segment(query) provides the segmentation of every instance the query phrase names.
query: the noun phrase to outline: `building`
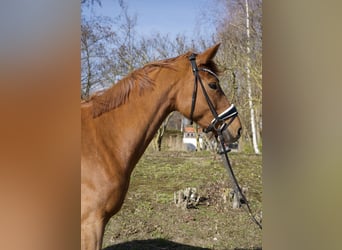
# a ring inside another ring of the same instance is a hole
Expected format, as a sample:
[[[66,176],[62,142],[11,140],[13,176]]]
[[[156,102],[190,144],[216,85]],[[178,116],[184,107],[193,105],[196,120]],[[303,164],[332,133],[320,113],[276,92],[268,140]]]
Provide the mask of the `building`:
[[[183,143],[188,151],[195,151],[199,149],[203,149],[203,139],[200,133],[196,132],[194,128],[189,126],[185,127],[184,126],[183,137]]]

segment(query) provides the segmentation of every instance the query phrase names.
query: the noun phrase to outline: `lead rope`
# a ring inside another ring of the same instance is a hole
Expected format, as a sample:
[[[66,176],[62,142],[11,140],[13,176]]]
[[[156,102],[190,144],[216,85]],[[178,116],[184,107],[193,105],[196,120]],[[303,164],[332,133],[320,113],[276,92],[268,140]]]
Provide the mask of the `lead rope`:
[[[241,202],[242,200],[245,205],[246,203],[247,210],[245,209],[249,216],[256,225],[262,230],[262,226],[260,222],[254,216],[247,200],[241,189],[235,176],[231,165],[228,156],[228,152],[231,150],[226,150],[225,144],[224,146],[222,131],[220,129],[218,132],[218,141],[220,142],[222,151],[219,151],[219,154],[221,154],[225,167],[227,170],[231,180],[234,186],[234,192],[238,197],[239,204],[241,207]]]

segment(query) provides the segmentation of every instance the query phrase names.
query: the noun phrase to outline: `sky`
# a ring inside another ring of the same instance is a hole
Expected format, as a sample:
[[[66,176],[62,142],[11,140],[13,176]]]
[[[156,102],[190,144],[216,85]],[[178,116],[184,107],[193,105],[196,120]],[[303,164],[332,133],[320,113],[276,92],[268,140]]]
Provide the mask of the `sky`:
[[[174,37],[178,34],[183,34],[189,37],[196,36],[202,32],[204,25],[199,26],[201,13],[208,8],[209,4],[214,2],[211,0],[125,0],[125,2],[128,6],[128,12],[130,16],[137,15],[137,23],[136,30],[141,35],[152,35],[158,32],[164,35],[168,34],[170,37]],[[102,8],[95,3],[92,7],[84,9],[84,14],[89,15],[93,14],[102,15],[113,17],[117,16],[120,12],[120,8],[117,0],[102,0]],[[214,27],[207,26],[206,24],[205,31],[209,37],[213,32]]]

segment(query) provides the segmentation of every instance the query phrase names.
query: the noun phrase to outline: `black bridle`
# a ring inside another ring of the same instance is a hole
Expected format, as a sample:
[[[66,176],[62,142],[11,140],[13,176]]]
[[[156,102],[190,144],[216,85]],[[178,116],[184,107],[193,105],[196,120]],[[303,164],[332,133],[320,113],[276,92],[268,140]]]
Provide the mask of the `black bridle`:
[[[203,71],[208,73],[212,75],[219,81],[218,77],[215,73],[208,69],[204,68],[198,68],[196,62],[196,54],[192,54],[189,58],[194,76],[194,88],[192,98],[192,102],[190,114],[190,120],[192,125],[193,119],[193,115],[195,107],[197,95],[198,83],[199,81],[203,93],[210,110],[214,118],[208,126],[208,127],[203,130],[206,133],[213,131],[213,130],[218,133],[224,131],[233,121],[238,114],[237,108],[233,104],[223,112],[219,114],[217,113],[215,108],[205,88],[201,78],[198,71]],[[227,124],[226,122],[230,118]]]
[[[192,125],[193,121],[193,115],[195,107],[197,95],[198,83],[199,81],[203,93],[210,110],[214,118],[208,126],[208,127],[202,130],[206,133],[213,131],[217,132],[216,133],[216,138],[221,148],[219,152],[222,156],[224,164],[228,172],[232,182],[234,186],[234,194],[236,199],[239,204],[239,208],[242,204],[246,204],[248,210],[247,212],[253,221],[262,229],[262,225],[256,219],[253,215],[248,202],[239,185],[234,173],[228,157],[229,147],[226,146],[224,142],[223,131],[229,127],[229,126],[237,116],[238,112],[236,108],[233,104],[220,114],[217,113],[215,108],[204,86],[201,78],[199,74],[199,71],[207,72],[215,77],[219,81],[218,77],[215,73],[208,69],[204,68],[198,68],[196,62],[196,54],[192,54],[189,58],[194,76],[194,88],[192,98],[192,102],[190,114],[190,120]]]

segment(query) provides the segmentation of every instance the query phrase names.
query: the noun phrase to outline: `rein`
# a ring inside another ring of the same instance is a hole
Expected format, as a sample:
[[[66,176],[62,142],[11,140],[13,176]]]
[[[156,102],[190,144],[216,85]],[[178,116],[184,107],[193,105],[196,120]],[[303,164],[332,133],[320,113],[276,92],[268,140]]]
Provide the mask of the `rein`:
[[[221,149],[219,153],[222,157],[225,167],[227,170],[231,180],[234,186],[234,195],[239,198],[237,199],[240,208],[242,203],[247,205],[247,211],[246,211],[249,215],[253,222],[257,224],[260,229],[262,229],[262,225],[257,220],[253,214],[246,198],[241,189],[235,176],[231,165],[228,157],[228,153],[232,150],[224,144],[223,131],[228,128],[228,127],[237,116],[238,112],[236,108],[233,103],[232,105],[220,114],[217,113],[211,100],[205,89],[204,85],[198,71],[203,71],[207,72],[212,75],[218,80],[218,76],[210,70],[205,68],[198,68],[196,62],[196,54],[192,54],[189,58],[194,76],[194,88],[192,98],[192,102],[190,116],[191,125],[193,122],[193,115],[195,107],[197,95],[198,85],[199,81],[201,88],[210,110],[214,118],[211,122],[207,128],[203,129],[204,132],[207,133],[214,130],[217,134],[216,140],[220,143]],[[227,124],[226,121],[230,118],[231,118]]]

